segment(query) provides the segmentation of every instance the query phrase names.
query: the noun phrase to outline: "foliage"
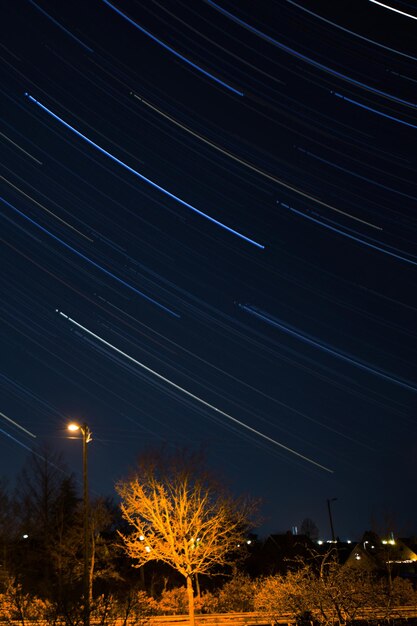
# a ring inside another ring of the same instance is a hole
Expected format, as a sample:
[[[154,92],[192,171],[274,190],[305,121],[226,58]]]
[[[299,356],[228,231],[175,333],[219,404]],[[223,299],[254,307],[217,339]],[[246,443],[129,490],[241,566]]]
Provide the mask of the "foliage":
[[[254,598],[256,586],[252,580],[244,574],[238,573],[232,579],[225,583],[218,593],[217,596],[217,611],[221,613],[236,612],[249,612],[254,610]]]
[[[411,581],[403,579],[399,577],[394,577],[396,578],[386,580],[382,579],[379,583],[379,605],[385,608],[387,618],[395,616],[395,608],[401,606],[412,606],[417,608],[417,592],[413,587]]]
[[[200,613],[205,614],[213,614],[219,612],[218,594],[213,592],[205,591],[200,596],[197,601]]]
[[[158,615],[158,606],[157,602],[143,591],[133,591],[122,598],[110,595],[108,596],[103,595],[95,599],[91,616],[91,621],[111,626],[116,623],[120,625],[122,619],[122,626],[143,626],[149,623],[149,618],[154,615]]]
[[[120,485],[120,492],[123,497],[123,514],[107,500],[92,501],[90,506],[91,576],[94,592],[91,604],[91,620],[111,626],[141,626],[148,624],[152,615],[186,613],[195,609],[202,613],[262,612],[272,624],[284,613],[296,625],[318,626],[354,623],[365,609],[369,615],[376,611],[387,620],[396,618],[396,607],[407,606],[417,607],[417,594],[409,581],[394,577],[393,558],[388,548],[382,555],[379,576],[367,573],[363,560],[350,566],[339,564],[337,550],[333,548],[324,555],[313,550],[311,542],[306,542],[303,552],[291,553],[295,545],[285,540],[279,558],[286,553],[294,556],[286,565],[299,569],[254,581],[237,570],[236,562],[247,549],[246,539],[252,507],[244,501],[231,498],[199,468],[199,458],[187,455],[180,459],[163,455],[144,458],[135,476]],[[22,476],[17,497],[11,499],[5,484],[0,481],[2,504],[0,511],[0,619],[25,626],[31,620],[75,626],[82,622],[83,526],[82,507],[72,477],[58,470],[58,458],[45,451],[46,458],[36,452]],[[125,549],[138,565],[147,564],[134,570]],[[178,587],[182,575],[186,580],[186,587]],[[194,601],[193,585],[198,593]]]
[[[414,589],[412,584],[410,580],[403,579],[399,577],[393,578],[391,589],[392,598],[391,601],[394,606],[417,606],[417,590]]]
[[[324,555],[317,555],[313,562],[305,565],[296,572],[290,572],[285,576],[274,576],[259,581],[254,603],[255,610],[265,613],[272,622],[284,613],[288,613],[293,621],[307,615],[314,616],[318,623],[325,625],[336,624],[348,624],[359,618],[364,611],[385,610],[385,618],[393,617],[392,607],[416,603],[416,594],[408,582],[395,578],[391,585],[383,579],[379,580],[367,571],[344,566],[339,564],[336,553],[331,551]]]
[[[314,575],[310,567],[306,567],[296,572],[289,572],[286,576],[278,575],[268,577],[259,581],[257,587],[254,599],[254,610],[266,614],[273,623],[278,617],[284,613],[289,613],[293,619],[300,615],[309,611],[313,608],[311,598],[311,591],[314,587]]]
[[[172,589],[163,591],[158,601],[158,612],[163,615],[182,615],[188,613],[188,599],[186,587],[177,587]]]
[[[28,621],[44,620],[48,618],[51,608],[49,603],[29,594],[23,592],[22,586],[10,579],[4,594],[0,594],[0,604],[2,617],[7,623],[18,622],[23,625]]]

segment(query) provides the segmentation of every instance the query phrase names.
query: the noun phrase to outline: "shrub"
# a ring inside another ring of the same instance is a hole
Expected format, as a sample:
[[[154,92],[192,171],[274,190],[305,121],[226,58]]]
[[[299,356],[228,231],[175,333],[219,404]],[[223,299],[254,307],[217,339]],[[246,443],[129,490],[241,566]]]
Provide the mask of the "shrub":
[[[254,582],[246,575],[242,574],[237,574],[229,581],[228,581],[218,593],[218,605],[217,610],[222,613],[233,612],[250,612],[254,610],[254,598],[256,586]]]
[[[158,612],[161,614],[171,615],[186,614],[188,613],[188,602],[187,591],[185,587],[178,587],[170,590],[164,590],[158,602]]]

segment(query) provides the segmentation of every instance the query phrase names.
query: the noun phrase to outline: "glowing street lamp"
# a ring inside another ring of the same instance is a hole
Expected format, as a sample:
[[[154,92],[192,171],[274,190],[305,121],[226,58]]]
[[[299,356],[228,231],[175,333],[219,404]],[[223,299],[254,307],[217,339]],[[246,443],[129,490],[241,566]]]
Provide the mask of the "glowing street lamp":
[[[84,612],[84,626],[90,626],[90,604],[92,592],[91,588],[89,570],[89,508],[88,485],[87,445],[92,439],[92,434],[87,424],[80,425],[76,423],[70,423],[67,428],[71,432],[75,432],[80,431],[83,439],[83,526],[84,536],[83,549],[84,565],[83,588]]]

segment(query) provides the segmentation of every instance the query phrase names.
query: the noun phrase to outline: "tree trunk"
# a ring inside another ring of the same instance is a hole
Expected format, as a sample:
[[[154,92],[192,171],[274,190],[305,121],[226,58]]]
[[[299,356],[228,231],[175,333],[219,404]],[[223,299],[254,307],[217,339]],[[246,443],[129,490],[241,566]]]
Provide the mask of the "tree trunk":
[[[144,564],[140,566],[139,570],[141,589],[144,590],[145,590],[145,572],[144,568],[145,564]]]
[[[189,626],[195,626],[194,611],[194,594],[191,575],[186,577],[187,587],[187,591],[189,611]]]

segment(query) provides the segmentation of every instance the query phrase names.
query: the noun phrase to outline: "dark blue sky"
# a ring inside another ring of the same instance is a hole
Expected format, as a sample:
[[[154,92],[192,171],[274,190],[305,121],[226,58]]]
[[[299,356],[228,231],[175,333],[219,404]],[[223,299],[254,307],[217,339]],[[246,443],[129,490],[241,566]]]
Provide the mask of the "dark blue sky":
[[[12,482],[34,445],[47,443],[62,454],[70,470],[80,474],[81,446],[66,435],[69,418],[87,421],[95,439],[89,448],[91,487],[94,493],[114,495],[114,482],[128,473],[141,449],[163,445],[204,447],[212,467],[238,492],[262,498],[263,532],[286,530],[312,517],[324,537],[330,536],[326,500],[332,497],[335,530],[342,538],[356,537],[366,529],[417,534],[416,321],[416,222],[417,50],[415,43],[415,6],[397,0],[390,9],[373,2],[156,2],[92,0],[66,3],[22,0],[9,5],[2,51],[2,400],[0,423],[0,473]]]

